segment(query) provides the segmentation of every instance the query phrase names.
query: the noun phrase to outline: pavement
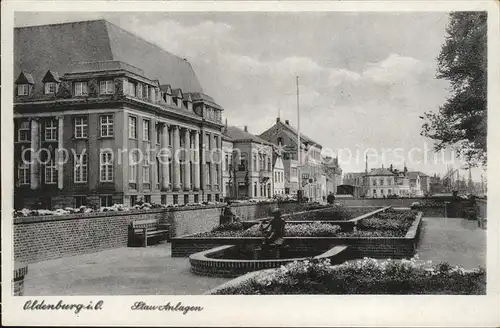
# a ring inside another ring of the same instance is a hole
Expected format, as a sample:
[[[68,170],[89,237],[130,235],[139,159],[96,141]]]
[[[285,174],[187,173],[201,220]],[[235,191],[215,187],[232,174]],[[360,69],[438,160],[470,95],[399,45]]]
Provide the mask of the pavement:
[[[25,281],[24,296],[117,295],[201,295],[216,287],[228,282],[230,278],[219,278],[196,276],[189,271],[189,262],[187,258],[172,258],[170,244],[161,244],[144,248],[121,248],[34,263],[29,265],[29,271]],[[461,265],[466,268],[474,268],[478,266],[486,267],[486,231],[477,227],[477,222],[456,218],[423,218],[421,238],[417,252],[421,260],[431,260],[435,263],[446,261],[453,265]]]
[[[51,260],[29,264],[29,272],[25,279],[24,296],[95,295],[200,295],[213,288],[227,282],[230,278],[219,278],[196,276],[189,271],[189,262],[187,258],[172,258],[170,243],[140,248],[125,248],[112,249],[94,253]]]
[[[437,263],[445,261],[452,265],[460,265],[467,269],[471,269],[480,266],[486,268],[486,247],[487,243],[486,230],[479,228],[477,221],[458,218],[449,218],[436,217],[432,218],[423,218],[423,221],[420,240],[417,252],[421,260],[425,261],[430,260],[435,263]]]

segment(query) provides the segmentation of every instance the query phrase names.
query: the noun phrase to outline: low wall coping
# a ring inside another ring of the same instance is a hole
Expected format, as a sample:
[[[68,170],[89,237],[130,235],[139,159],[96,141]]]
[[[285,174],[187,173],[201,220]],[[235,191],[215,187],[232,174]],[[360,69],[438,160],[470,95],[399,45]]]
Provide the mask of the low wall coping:
[[[419,228],[422,218],[422,216],[423,212],[418,212],[416,217],[412,224],[408,230],[405,236],[406,239],[414,239]]]
[[[40,222],[61,221],[66,220],[85,219],[115,216],[124,216],[140,214],[147,214],[175,212],[197,210],[203,209],[222,208],[226,206],[226,203],[219,203],[221,204],[216,204],[197,206],[188,206],[164,208],[158,208],[143,210],[111,211],[83,213],[75,213],[60,215],[47,215],[35,216],[17,217],[13,218],[15,224],[22,224]],[[259,203],[239,203],[231,204],[231,207],[237,207],[252,206],[262,204],[277,204],[294,203],[292,202],[265,202]]]

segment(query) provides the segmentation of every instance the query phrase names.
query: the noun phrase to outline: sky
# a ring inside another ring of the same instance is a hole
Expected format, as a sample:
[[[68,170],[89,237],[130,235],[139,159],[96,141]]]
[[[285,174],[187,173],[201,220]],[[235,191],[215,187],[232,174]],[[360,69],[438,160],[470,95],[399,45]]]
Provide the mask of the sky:
[[[401,169],[405,161],[410,170],[419,170],[431,175],[435,173],[443,175],[448,164],[453,163],[456,168],[464,164],[449,151],[437,154],[432,151],[432,140],[420,136],[423,112],[437,110],[450,94],[448,81],[436,79],[436,59],[444,41],[448,15],[444,12],[398,13],[382,12],[190,12],[99,13],[95,12],[49,13],[17,12],[15,18],[16,27],[103,18],[191,62],[205,93],[211,96],[222,106],[229,125],[248,126],[249,133],[260,134],[274,124],[278,116],[297,127],[296,76],[299,76],[300,131],[323,146],[324,154],[338,156],[343,172],[359,172],[365,169],[365,150],[369,155],[369,168],[393,165]],[[478,182],[483,169],[472,169],[472,178]]]

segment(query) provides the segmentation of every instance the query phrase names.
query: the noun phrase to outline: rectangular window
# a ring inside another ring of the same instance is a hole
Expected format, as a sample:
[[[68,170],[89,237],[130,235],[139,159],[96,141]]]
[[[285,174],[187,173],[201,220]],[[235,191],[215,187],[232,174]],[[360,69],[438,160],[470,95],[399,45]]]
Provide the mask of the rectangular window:
[[[130,157],[129,170],[129,182],[132,183],[136,183],[137,181],[137,174],[138,158],[138,154],[137,152],[133,152]]]
[[[54,184],[57,182],[56,167],[55,162],[56,161],[52,160],[45,164],[45,183],[48,184]]]
[[[57,140],[57,125],[55,120],[51,119],[45,122],[45,128],[44,133],[45,141],[53,141]]]
[[[207,162],[205,166],[206,185],[209,186],[211,184],[210,173],[211,169],[210,171],[210,162]]]
[[[145,99],[149,99],[149,87],[148,85],[144,85],[144,97]]]
[[[229,171],[229,155],[226,154],[225,157],[225,171]]]
[[[189,195],[185,194],[184,197],[184,204],[188,204],[189,202]]]
[[[150,165],[149,158],[145,157],[143,162],[143,183],[150,183]]]
[[[101,137],[112,137],[114,133],[113,115],[103,115],[101,116],[100,117],[100,127]]]
[[[163,194],[162,196],[161,194],[161,203],[162,205],[166,205],[167,203],[167,196]]]
[[[128,119],[128,124],[129,138],[137,139],[137,118],[133,116],[129,116]]]
[[[29,185],[30,183],[30,166],[29,164],[24,162],[25,161],[21,161],[19,164],[18,169],[18,181],[20,185]]]
[[[220,180],[220,173],[219,166],[218,164],[214,164],[215,166],[215,177],[216,179],[215,184],[218,185]]]
[[[100,196],[100,199],[101,207],[109,207],[113,205],[112,196],[110,195],[106,195],[108,196]]]
[[[29,95],[29,85],[27,84],[21,84],[17,86],[17,95],[20,96],[24,96]]]
[[[88,126],[87,117],[76,117],[74,122],[75,126],[74,134],[75,138],[87,138],[88,136]]]
[[[215,201],[218,202],[219,202],[220,196],[219,198],[219,194],[215,194]]]
[[[75,208],[78,208],[82,206],[86,206],[87,204],[87,200],[86,196],[74,196],[74,200]]]
[[[87,154],[83,153],[81,154],[75,154],[74,171],[74,182],[77,183],[85,183],[87,182],[88,172],[88,158]]]
[[[161,129],[162,130],[160,126],[158,125],[160,124],[156,124],[156,144],[160,144],[161,140],[162,133]]]
[[[211,202],[212,199],[211,198],[212,195],[211,194],[207,194],[207,202]]]
[[[88,95],[88,86],[87,82],[75,82],[74,85],[74,95],[77,96],[84,96]]]
[[[18,132],[18,141],[30,141],[31,139],[30,121],[22,121],[21,123],[20,121]]]
[[[253,158],[253,165],[252,170],[255,171],[257,170],[257,157],[254,153]]]
[[[152,204],[151,203],[151,195],[144,195],[144,203]]]
[[[100,153],[100,181],[103,182],[112,182],[113,180],[113,156],[111,152],[109,151],[105,151]]]
[[[178,204],[178,195],[173,195],[173,204]]]
[[[133,96],[135,97],[136,95],[136,87],[135,83],[128,81],[127,84],[128,85],[127,92],[128,95]]]
[[[55,94],[57,91],[57,84],[54,82],[48,82],[46,83],[45,84],[45,94]]]
[[[143,120],[143,140],[146,141],[150,141],[150,120]]]
[[[113,80],[107,80],[105,81],[100,81],[100,94],[114,94],[114,89],[115,85]]]

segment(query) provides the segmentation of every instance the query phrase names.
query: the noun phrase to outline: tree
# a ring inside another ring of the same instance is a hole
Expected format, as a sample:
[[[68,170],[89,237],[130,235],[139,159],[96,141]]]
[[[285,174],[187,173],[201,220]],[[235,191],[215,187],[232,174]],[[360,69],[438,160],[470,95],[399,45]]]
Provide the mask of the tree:
[[[462,158],[466,160],[470,166],[486,165],[487,155],[487,12],[455,12],[450,14],[450,19],[446,30],[447,34],[445,42],[437,59],[438,65],[436,78],[450,80],[452,94],[440,108],[437,112],[426,112],[422,118],[426,121],[422,126],[421,134],[434,140],[434,149],[438,151],[448,147],[454,148]]]

